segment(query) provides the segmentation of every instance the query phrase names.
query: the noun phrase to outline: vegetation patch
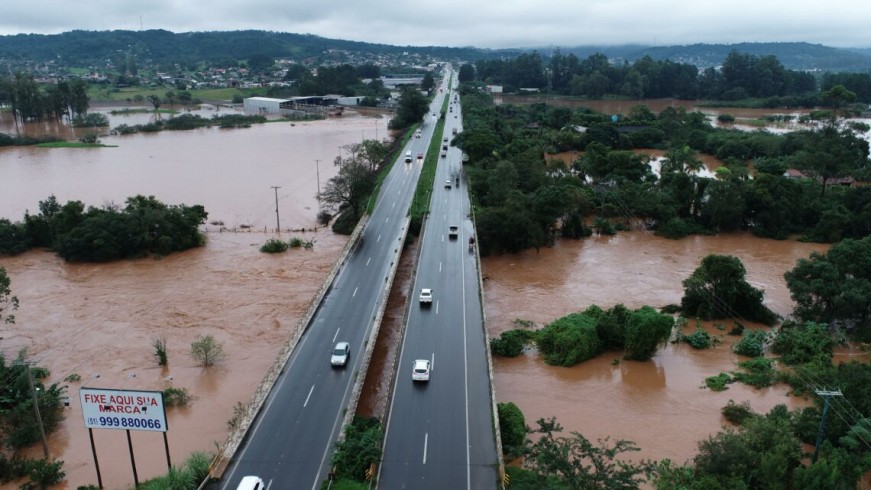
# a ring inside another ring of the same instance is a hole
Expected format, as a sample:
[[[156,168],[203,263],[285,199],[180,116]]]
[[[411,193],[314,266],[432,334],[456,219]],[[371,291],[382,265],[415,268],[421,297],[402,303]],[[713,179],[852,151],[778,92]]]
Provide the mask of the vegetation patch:
[[[764,348],[768,335],[766,332],[757,330],[758,331],[750,331],[744,330],[742,337],[733,347],[733,352],[740,355],[751,357],[761,357],[764,353]]]
[[[728,389],[727,384],[734,382],[732,378],[728,373],[721,373],[715,376],[709,377],[705,379],[705,384],[707,388],[713,391],[723,391]]]
[[[344,439],[336,444],[336,448],[332,458],[332,464],[335,468],[335,474],[340,478],[362,482],[366,482],[366,473],[370,466],[381,461],[383,429],[380,421],[376,418],[367,418],[355,416],[351,424],[345,427]]]

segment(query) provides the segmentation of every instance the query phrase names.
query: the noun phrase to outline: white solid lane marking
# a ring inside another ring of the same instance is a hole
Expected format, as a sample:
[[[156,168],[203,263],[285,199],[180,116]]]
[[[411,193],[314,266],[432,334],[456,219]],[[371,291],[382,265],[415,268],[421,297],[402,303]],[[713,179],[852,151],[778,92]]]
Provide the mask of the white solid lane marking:
[[[312,393],[315,386],[313,384],[307,396],[303,406],[304,408],[307,406],[307,402],[308,403]]]
[[[270,488],[273,481],[274,480],[270,479],[267,485],[266,490],[270,490],[268,489]]]
[[[435,358],[434,351],[431,356],[431,361],[430,370],[433,371],[434,371],[434,356]]]
[[[352,295],[352,297],[355,297],[358,290],[358,287],[355,287],[355,289]]]
[[[333,342],[334,344],[338,335],[340,330],[340,326],[336,331],[332,340]]]
[[[367,267],[370,264],[371,258],[370,256],[367,260],[366,265]]]
[[[442,270],[442,262],[440,262],[439,265],[439,272],[443,271]]]
[[[439,308],[439,303],[437,300],[436,303],[435,314],[438,314]]]
[[[423,456],[422,464],[426,464],[427,454],[428,437],[428,433],[425,433],[424,445]]]

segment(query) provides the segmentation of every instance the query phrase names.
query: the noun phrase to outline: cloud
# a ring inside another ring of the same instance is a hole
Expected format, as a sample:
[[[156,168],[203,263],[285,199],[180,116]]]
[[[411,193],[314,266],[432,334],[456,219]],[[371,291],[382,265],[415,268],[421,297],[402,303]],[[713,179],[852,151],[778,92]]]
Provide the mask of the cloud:
[[[71,30],[164,29],[177,32],[251,29],[314,34],[331,38],[400,45],[474,46],[486,48],[549,46],[642,44],[671,44],[805,41],[840,47],[871,47],[871,30],[864,25],[871,16],[871,3],[840,0],[813,2],[802,0],[734,0],[727,2],[676,0],[506,0],[497,3],[445,0],[437,2],[326,0],[214,0],[204,3],[187,0],[89,0],[83,3],[64,0],[30,0],[5,4],[0,22],[0,34],[35,33],[57,33]]]

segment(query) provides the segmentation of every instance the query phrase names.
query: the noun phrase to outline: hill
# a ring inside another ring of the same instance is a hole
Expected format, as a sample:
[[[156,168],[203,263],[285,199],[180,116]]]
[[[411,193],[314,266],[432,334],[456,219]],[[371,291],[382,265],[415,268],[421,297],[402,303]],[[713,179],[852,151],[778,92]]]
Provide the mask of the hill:
[[[26,34],[0,36],[0,60],[14,65],[23,62],[52,62],[68,66],[100,66],[120,55],[134,55],[137,59],[157,64],[208,61],[241,60],[260,55],[317,64],[333,61],[359,63],[387,56],[394,58],[461,62],[503,57],[512,58],[533,48],[491,50],[472,47],[416,46],[399,46],[333,39],[313,35],[251,30],[174,33],[164,30],[126,31],[84,31],[78,30],[54,35]],[[641,45],[560,47],[562,54],[571,53],[582,59],[600,52],[615,62],[632,62],[647,55],[654,59],[693,64],[701,68],[719,65],[732,50],[757,56],[774,55],[787,69],[839,72],[871,72],[871,50],[834,48],[812,43],[793,42],[787,43],[698,44],[667,46],[645,46]],[[536,48],[544,57],[550,55],[554,47]]]

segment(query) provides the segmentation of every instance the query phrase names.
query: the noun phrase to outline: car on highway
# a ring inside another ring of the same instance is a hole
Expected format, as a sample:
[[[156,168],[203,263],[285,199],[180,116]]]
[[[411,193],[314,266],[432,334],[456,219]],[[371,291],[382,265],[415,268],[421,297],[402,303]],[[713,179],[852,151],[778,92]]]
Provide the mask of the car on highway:
[[[447,189],[451,189],[452,187],[452,181],[449,179],[448,178],[445,182],[444,187]]]
[[[443,142],[447,143],[449,140],[449,138],[448,137],[444,137],[443,140]]]
[[[266,486],[261,478],[254,476],[244,476],[237,487],[237,490],[265,490]]]
[[[441,158],[446,158],[447,155],[445,151],[444,150],[441,154]]]
[[[412,156],[411,151],[407,151],[405,155],[405,163],[411,163],[412,161]]]
[[[431,365],[430,361],[425,359],[419,359],[414,361],[412,376],[412,381],[429,381],[430,377]]]
[[[450,225],[452,226],[449,226],[449,231],[448,236],[449,234],[449,239],[457,239],[458,237],[458,226],[454,225]]]
[[[418,153],[417,158],[419,160],[423,160],[424,156],[424,154],[422,153]]]
[[[422,288],[419,298],[419,302],[422,304],[431,304],[433,299],[433,293],[432,289],[426,288]]]
[[[338,342],[333,349],[330,362],[332,366],[341,367],[346,365],[350,355],[350,344],[347,342]]]

